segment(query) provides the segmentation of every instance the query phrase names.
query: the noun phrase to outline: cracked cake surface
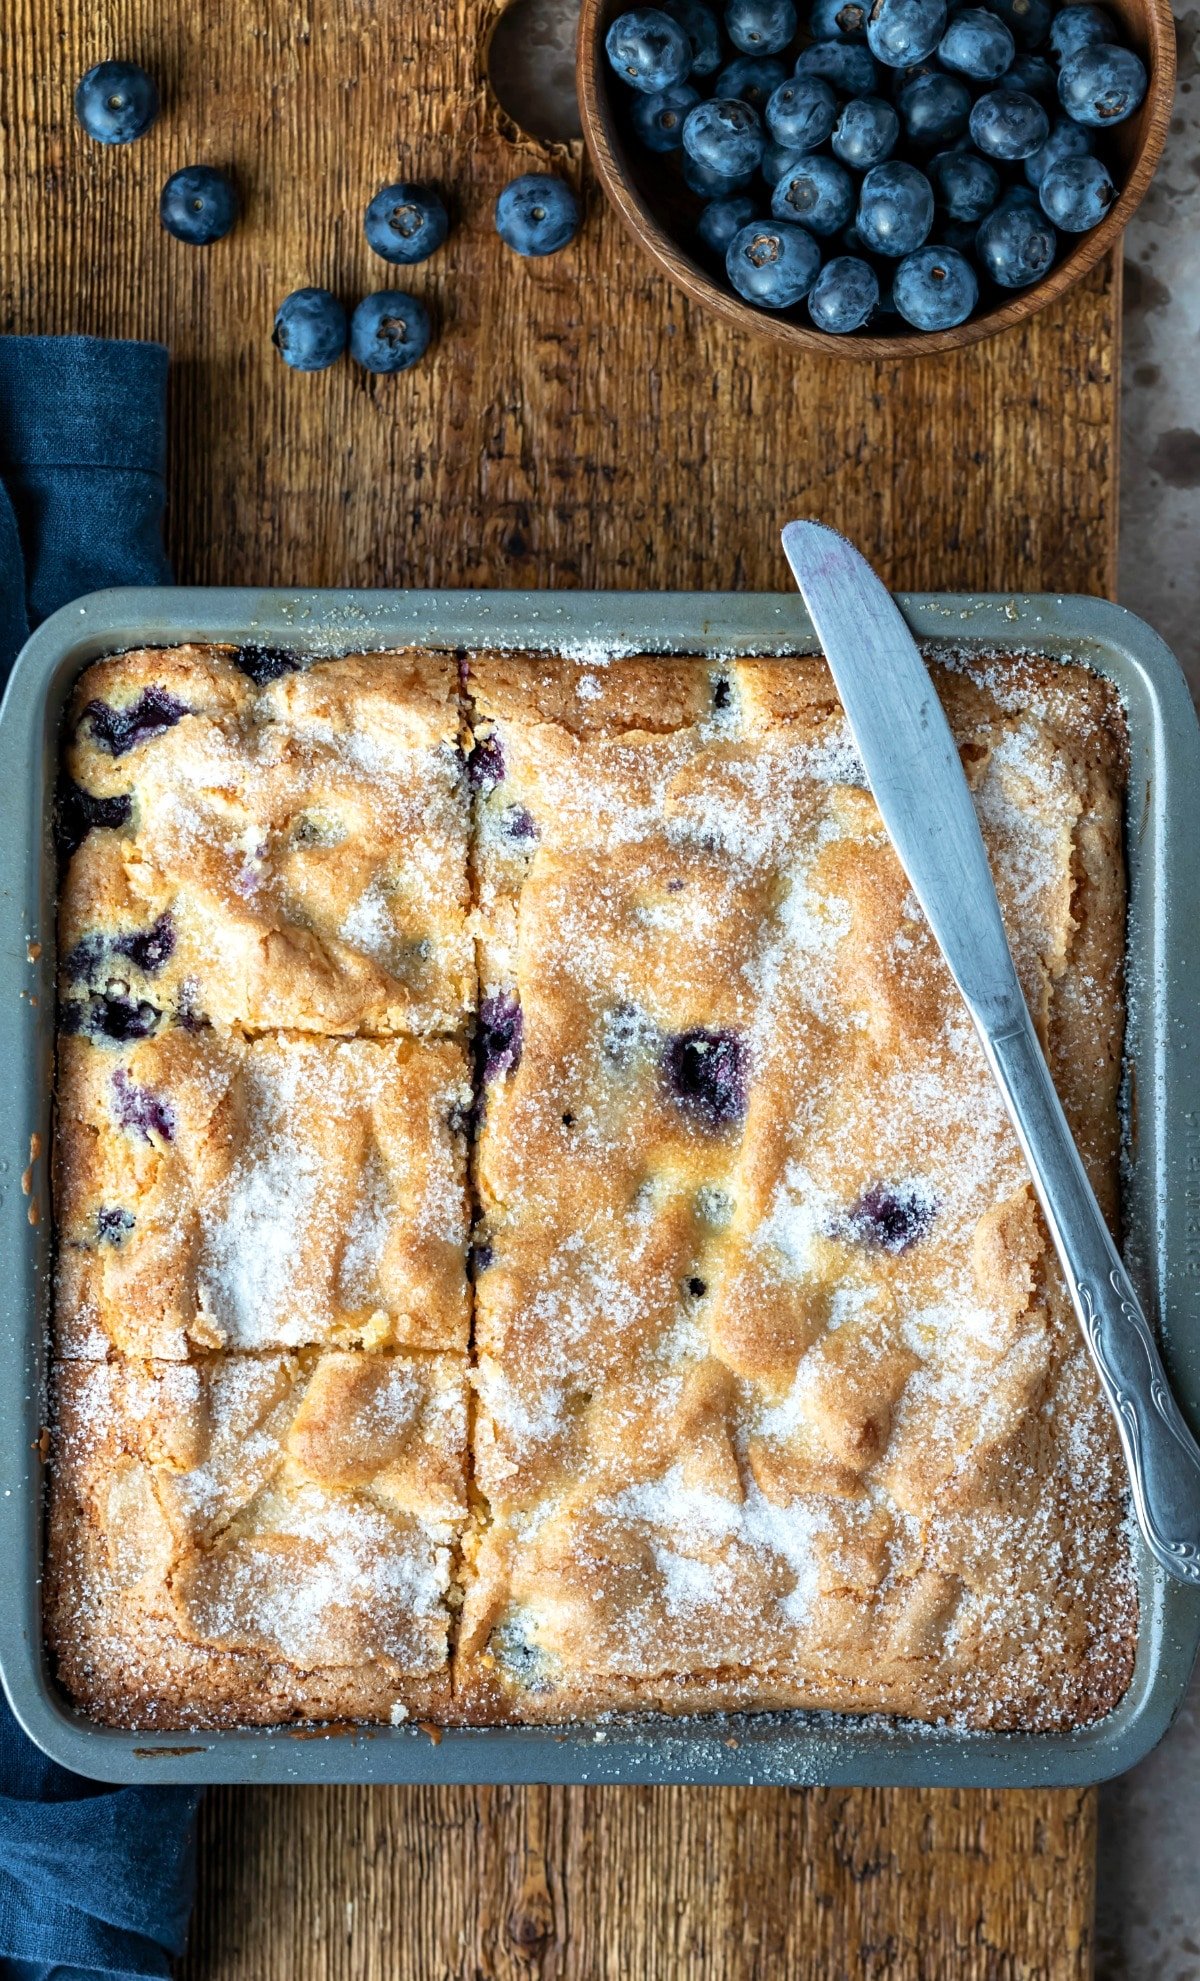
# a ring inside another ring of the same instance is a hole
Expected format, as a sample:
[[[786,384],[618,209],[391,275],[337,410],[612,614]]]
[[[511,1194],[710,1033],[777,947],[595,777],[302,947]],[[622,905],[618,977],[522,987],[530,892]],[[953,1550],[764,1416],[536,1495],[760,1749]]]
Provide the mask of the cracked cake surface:
[[[1033,1729],[1085,1722],[1110,1709],[1130,1681],[1137,1620],[1118,1449],[1017,1146],[968,1019],[884,831],[820,661],[562,660],[494,655],[361,655],[309,665],[258,650],[187,648],[102,661],[83,678],[68,721],[57,1130],[56,1418],[47,1616],[61,1677],[83,1707],[130,1725],[341,1717],[550,1722],[618,1710],[806,1706]],[[1083,669],[1016,658],[935,673],[971,784],[1023,987],[1101,1203],[1115,1216],[1124,934],[1123,723],[1111,688]],[[384,948],[363,936],[375,899],[388,903]]]

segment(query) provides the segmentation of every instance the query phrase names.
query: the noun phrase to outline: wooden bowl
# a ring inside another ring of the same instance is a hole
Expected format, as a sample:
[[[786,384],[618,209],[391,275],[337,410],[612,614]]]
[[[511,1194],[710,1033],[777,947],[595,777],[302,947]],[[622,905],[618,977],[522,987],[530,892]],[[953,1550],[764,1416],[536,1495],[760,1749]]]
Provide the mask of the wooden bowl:
[[[761,311],[740,299],[686,245],[700,202],[662,173],[662,161],[636,143],[625,119],[624,92],[611,75],[604,52],[604,37],[611,23],[633,0],[582,0],[577,48],[577,84],[584,134],[597,176],[631,235],[692,298],[734,325],[799,349],[875,359],[929,354],[963,347],[1020,323],[1078,282],[1113,246],[1146,192],[1164,145],[1175,81],[1175,28],[1169,0],[1104,0],[1123,25],[1126,39],[1148,67],[1147,97],[1137,114],[1111,132],[1119,197],[1097,228],[1077,237],[1044,279],[949,331],[920,333],[907,328],[837,336],[814,329],[803,306],[784,314]]]

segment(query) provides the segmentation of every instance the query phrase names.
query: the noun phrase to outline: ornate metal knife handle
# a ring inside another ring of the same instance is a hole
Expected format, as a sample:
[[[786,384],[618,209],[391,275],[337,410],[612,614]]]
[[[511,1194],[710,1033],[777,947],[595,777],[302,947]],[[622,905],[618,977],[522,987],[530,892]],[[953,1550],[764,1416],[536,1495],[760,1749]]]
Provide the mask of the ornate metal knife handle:
[[[1135,1509],[1143,1536],[1158,1561],[1175,1577],[1200,1586],[1200,1450],[1172,1395],[1154,1337],[1108,1230],[1078,1154],[1028,1014],[1022,1020],[994,1033],[978,1012],[974,1014],[989,1059],[1018,1132],[1079,1319],[1116,1422],[1129,1470]]]

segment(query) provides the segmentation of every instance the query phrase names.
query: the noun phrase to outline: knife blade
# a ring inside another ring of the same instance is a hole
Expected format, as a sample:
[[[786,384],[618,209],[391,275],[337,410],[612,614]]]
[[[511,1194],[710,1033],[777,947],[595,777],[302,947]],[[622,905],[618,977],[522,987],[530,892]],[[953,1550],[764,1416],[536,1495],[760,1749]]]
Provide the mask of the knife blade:
[[[959,755],[928,670],[896,604],[862,555],[836,532],[816,523],[794,522],[783,530],[784,551],[825,653],[885,827],[972,1018],[1025,1155],[1080,1324],[1116,1422],[1142,1535],[1157,1561],[1176,1578],[1200,1586],[1200,1449],[1172,1396],[1153,1334],[1096,1200],[1052,1081],[1012,962],[982,835]]]

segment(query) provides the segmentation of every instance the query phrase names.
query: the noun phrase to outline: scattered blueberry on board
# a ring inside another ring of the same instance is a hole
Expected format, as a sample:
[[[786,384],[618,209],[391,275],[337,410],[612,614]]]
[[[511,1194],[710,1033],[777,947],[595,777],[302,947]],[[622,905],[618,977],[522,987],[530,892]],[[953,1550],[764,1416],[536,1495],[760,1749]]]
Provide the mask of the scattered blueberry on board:
[[[111,60],[93,66],[80,79],[74,92],[74,106],[77,120],[87,135],[103,145],[120,145],[130,143],[144,135],[156,118],[159,106],[158,90],[153,80],[137,63]]]
[[[276,313],[272,339],[284,362],[292,369],[309,372],[323,370],[332,365],[345,349],[347,338],[346,312],[339,300],[327,290],[308,287],[297,290],[284,299]]]
[[[804,310],[817,330],[844,337],[882,322],[921,332],[945,332],[1040,280],[1074,239],[1098,224],[1120,196],[1120,177],[1103,132],[1133,115],[1145,98],[1149,78],[1116,16],[1091,0],[677,0],[618,13],[604,43],[634,142],[654,158],[668,210],[690,209],[694,251],[747,302],[772,313]],[[519,253],[541,252],[508,234],[496,224]]]
[[[449,217],[443,200],[433,188],[401,182],[382,187],[369,202],[364,215],[364,233],[372,251],[391,264],[410,265],[425,260],[443,244],[449,231]]]
[[[198,165],[181,169],[168,178],[160,196],[160,217],[165,230],[180,241],[193,246],[207,246],[225,237],[234,226],[238,211],[237,191],[227,176],[213,167]]]
[[[350,322],[349,343],[351,357],[366,370],[380,374],[390,374],[409,369],[424,355],[431,339],[431,325],[427,310],[419,299],[404,291],[374,293],[364,298],[355,309]]]
[[[514,180],[502,190],[496,202],[495,227],[502,240],[516,253],[525,257],[539,257],[556,252],[567,245],[577,234],[580,222],[579,204],[571,188],[562,180],[548,174],[525,174]]]

